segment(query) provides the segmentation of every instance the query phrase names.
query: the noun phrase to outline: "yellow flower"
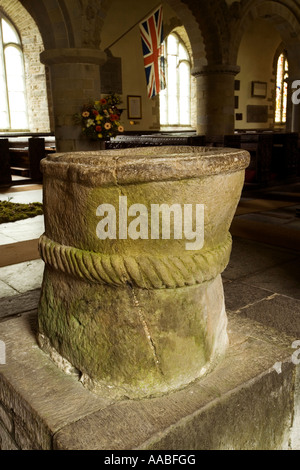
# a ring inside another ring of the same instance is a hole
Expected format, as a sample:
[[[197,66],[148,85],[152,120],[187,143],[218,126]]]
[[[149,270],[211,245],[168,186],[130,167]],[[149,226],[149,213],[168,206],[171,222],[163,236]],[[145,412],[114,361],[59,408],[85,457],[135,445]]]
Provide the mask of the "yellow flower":
[[[98,138],[101,139],[103,138],[103,135],[102,134],[98,134]]]
[[[95,119],[97,120],[95,121],[100,121],[104,118],[102,116],[98,115],[97,115]]]

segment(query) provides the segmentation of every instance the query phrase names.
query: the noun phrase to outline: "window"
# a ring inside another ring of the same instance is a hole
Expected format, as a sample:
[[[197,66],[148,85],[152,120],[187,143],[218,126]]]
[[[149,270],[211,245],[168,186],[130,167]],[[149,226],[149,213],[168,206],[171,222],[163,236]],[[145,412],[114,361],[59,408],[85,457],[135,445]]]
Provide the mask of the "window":
[[[23,56],[20,38],[16,30],[9,21],[0,14],[0,130],[24,130],[28,129],[28,123],[27,108],[25,86],[25,76]]]
[[[164,45],[165,49],[166,75],[167,88],[160,93],[160,122],[162,126],[191,126],[191,64],[189,55],[187,50],[177,34],[173,33],[167,37]]]
[[[276,83],[276,98],[275,119],[275,123],[286,123],[287,110],[288,88],[287,80],[288,78],[288,62],[286,54],[283,53],[279,56],[277,64]]]

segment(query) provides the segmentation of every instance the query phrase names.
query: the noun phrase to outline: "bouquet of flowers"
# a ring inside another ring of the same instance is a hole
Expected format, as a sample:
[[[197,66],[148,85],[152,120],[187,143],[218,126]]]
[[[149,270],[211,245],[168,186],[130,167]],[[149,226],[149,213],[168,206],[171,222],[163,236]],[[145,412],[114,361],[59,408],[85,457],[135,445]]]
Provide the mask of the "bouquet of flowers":
[[[82,133],[91,140],[106,140],[119,134],[120,133],[124,132],[124,128],[120,123],[121,110],[117,107],[121,102],[119,95],[112,93],[97,101],[83,106],[80,114],[75,114],[75,121],[82,126]]]

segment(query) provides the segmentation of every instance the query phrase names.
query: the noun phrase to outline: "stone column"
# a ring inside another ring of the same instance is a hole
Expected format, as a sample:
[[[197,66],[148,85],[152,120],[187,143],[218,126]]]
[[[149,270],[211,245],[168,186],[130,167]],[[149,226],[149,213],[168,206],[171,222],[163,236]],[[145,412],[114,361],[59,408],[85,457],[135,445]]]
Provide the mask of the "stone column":
[[[48,66],[50,70],[51,87],[54,111],[56,144],[58,151],[94,150],[100,143],[91,143],[87,140],[82,138],[80,126],[74,124],[73,114],[80,112],[82,105],[92,100],[92,101],[100,97],[100,77],[99,66],[106,61],[106,54],[100,50],[84,48],[78,49],[61,49],[45,50],[41,55],[41,62]]]
[[[194,69],[193,74],[197,80],[197,133],[200,135],[205,135],[209,137],[229,135],[234,133],[234,115],[235,111],[234,104],[234,81],[235,77],[241,69],[237,66],[231,65],[211,65],[209,66],[204,66],[198,69]]]
[[[181,387],[209,372],[222,357],[227,349],[227,320],[221,274],[230,259],[231,239],[229,228],[239,200],[244,180],[244,170],[249,162],[249,155],[246,151],[183,146],[116,150],[99,152],[51,155],[42,161],[44,180],[45,234],[40,241],[41,255],[46,264],[39,310],[39,345],[65,370],[77,369],[82,383],[94,391],[112,397],[137,397],[158,395]]]

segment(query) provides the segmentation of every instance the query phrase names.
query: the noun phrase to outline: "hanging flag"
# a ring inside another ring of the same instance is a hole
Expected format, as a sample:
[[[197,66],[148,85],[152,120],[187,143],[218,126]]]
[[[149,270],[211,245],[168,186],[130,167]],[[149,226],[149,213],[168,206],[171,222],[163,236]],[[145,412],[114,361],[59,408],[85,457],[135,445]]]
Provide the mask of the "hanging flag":
[[[163,16],[162,5],[155,12],[146,19],[140,23],[140,27],[144,59],[144,63],[146,75],[148,93],[148,97],[152,98],[160,93],[166,87],[165,80],[165,66],[163,50]]]

